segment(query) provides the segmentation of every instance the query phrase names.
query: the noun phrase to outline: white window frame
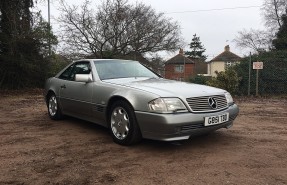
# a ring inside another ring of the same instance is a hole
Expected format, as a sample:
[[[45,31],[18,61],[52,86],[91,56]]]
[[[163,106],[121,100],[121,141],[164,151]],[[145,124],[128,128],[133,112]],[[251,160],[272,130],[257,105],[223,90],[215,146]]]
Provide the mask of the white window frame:
[[[233,62],[227,61],[229,62],[225,62],[225,69],[229,68],[229,67],[233,66]]]
[[[175,65],[174,70],[175,72],[179,73],[183,73],[184,71],[184,65]]]

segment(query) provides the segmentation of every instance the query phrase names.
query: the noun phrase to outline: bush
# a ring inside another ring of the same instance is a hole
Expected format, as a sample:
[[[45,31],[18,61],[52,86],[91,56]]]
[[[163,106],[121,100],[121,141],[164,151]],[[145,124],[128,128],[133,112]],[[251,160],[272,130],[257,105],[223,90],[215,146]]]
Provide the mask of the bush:
[[[215,87],[216,87],[227,90],[229,92],[232,94],[237,94],[238,92],[239,79],[236,72],[233,68],[229,68],[224,72],[216,72],[217,76],[216,77],[212,77],[211,80],[207,81],[207,85],[209,85]]]
[[[189,79],[189,82],[199,84],[206,85],[207,81],[210,80],[211,77],[207,76],[199,75],[192,77]]]

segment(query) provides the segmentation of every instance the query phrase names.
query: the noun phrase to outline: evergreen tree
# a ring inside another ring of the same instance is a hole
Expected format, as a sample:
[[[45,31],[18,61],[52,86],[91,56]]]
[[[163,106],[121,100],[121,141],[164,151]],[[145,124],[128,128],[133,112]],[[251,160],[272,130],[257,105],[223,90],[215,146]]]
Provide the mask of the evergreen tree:
[[[287,50],[287,10],[286,8],[286,12],[282,17],[282,25],[276,35],[277,37],[278,38],[274,39],[272,43],[275,49],[278,50]]]
[[[33,0],[1,0],[0,3],[0,72],[0,88],[14,88],[16,89],[26,87],[42,87],[45,79],[47,76],[47,71],[49,63],[45,57],[45,45],[47,41],[44,37],[50,37],[49,29],[42,20],[36,21],[35,20],[31,11],[33,4]]]
[[[202,44],[200,40],[200,39],[201,38],[196,36],[198,35],[194,34],[192,40],[190,44],[189,44],[191,51],[187,51],[185,54],[192,58],[206,60],[207,56],[203,54],[206,50]]]

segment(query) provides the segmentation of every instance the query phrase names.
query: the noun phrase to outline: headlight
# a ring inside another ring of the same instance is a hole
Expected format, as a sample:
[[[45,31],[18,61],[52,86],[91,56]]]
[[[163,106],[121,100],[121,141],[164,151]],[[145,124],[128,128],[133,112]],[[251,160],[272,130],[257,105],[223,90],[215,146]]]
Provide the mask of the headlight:
[[[148,104],[150,111],[155,112],[164,113],[181,112],[186,112],[187,110],[185,106],[180,99],[176,98],[159,98],[154,100],[153,100],[150,102]]]
[[[234,103],[233,99],[230,93],[226,92],[225,95],[228,105],[230,105]]]

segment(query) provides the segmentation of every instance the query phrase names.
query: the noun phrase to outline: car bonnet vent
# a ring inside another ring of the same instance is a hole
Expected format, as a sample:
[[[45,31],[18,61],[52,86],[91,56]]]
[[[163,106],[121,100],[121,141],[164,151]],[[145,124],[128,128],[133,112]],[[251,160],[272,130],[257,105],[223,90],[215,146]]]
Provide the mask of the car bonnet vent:
[[[104,112],[104,109],[105,107],[101,105],[96,105],[93,107],[93,111],[98,112]]]

